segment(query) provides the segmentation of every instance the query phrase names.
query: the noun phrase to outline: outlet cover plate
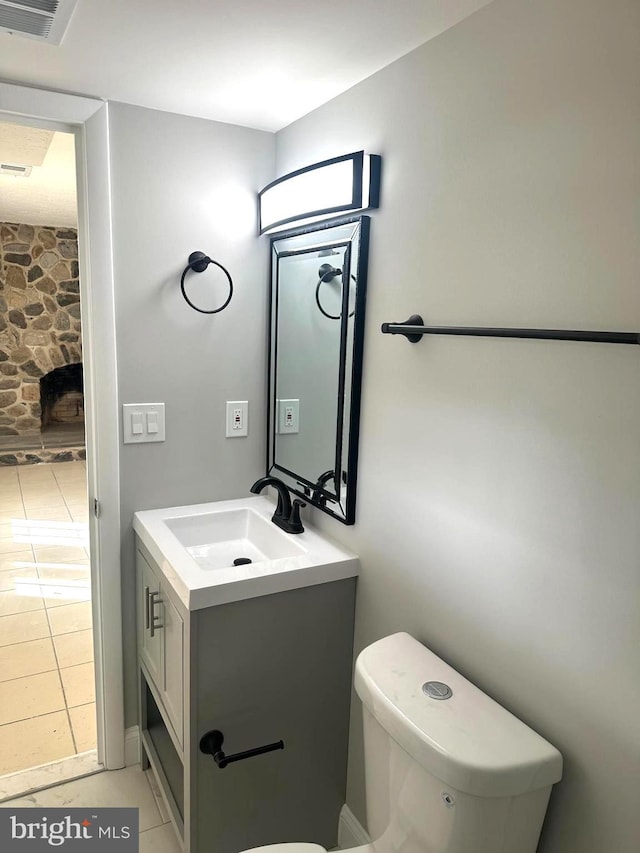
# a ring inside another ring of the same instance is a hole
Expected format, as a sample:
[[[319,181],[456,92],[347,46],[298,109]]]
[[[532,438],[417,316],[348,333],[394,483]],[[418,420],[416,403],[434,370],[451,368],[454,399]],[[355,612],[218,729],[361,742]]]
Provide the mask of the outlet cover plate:
[[[300,399],[278,399],[278,427],[277,432],[282,435],[293,434],[299,433],[299,415]]]
[[[246,437],[248,434],[248,401],[227,401],[226,406],[226,438]]]

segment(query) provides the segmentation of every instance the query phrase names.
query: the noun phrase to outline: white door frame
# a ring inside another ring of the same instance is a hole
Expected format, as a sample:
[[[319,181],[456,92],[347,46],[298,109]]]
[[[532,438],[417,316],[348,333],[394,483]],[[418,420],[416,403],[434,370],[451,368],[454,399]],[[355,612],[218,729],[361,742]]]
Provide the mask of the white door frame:
[[[97,500],[98,515],[91,513],[89,522],[96,680],[97,740],[98,761],[108,770],[125,766],[123,650],[120,551],[119,436],[115,333],[114,283],[113,278],[108,104],[99,100],[36,89],[0,82],[0,119],[73,132],[76,138],[80,283],[82,318],[88,490],[90,509]]]

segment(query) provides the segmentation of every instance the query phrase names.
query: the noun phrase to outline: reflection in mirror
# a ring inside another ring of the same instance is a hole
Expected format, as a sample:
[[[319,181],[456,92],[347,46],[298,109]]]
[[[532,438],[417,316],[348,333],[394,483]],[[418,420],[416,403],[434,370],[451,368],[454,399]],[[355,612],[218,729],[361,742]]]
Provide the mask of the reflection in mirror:
[[[369,221],[365,215],[288,232],[272,240],[268,472],[284,481],[292,491],[347,524],[354,523],[359,414]]]

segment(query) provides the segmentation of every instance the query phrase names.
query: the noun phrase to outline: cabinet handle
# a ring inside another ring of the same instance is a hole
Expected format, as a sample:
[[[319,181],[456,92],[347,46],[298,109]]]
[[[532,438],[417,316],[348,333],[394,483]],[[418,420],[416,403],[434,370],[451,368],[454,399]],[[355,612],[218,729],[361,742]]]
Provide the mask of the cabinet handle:
[[[149,603],[149,593],[150,591],[148,586],[144,586],[144,599],[145,621],[145,629],[148,630],[150,626]]]
[[[159,620],[155,613],[156,604],[162,604],[162,599],[158,598],[160,594],[159,591],[154,591],[149,593],[149,606],[150,636],[154,637],[156,630],[163,628],[163,624]]]

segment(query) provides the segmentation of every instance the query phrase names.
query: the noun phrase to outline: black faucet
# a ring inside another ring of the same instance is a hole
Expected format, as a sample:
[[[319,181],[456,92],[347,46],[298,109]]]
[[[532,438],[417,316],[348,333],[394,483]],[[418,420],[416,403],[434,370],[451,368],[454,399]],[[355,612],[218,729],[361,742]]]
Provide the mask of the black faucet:
[[[321,506],[325,506],[327,501],[327,495],[323,494],[323,488],[329,480],[334,479],[335,481],[335,473],[333,470],[329,469],[319,476],[314,486],[314,489],[312,495],[312,500]]]
[[[292,504],[287,486],[280,480],[271,476],[266,476],[257,480],[250,488],[251,493],[258,494],[267,486],[271,486],[277,490],[278,496],[276,511],[272,517],[272,522],[286,532],[294,534],[305,532],[300,517],[300,509],[307,505],[296,498]]]

